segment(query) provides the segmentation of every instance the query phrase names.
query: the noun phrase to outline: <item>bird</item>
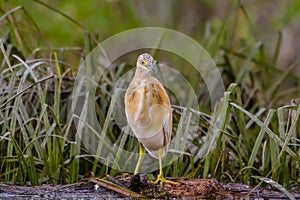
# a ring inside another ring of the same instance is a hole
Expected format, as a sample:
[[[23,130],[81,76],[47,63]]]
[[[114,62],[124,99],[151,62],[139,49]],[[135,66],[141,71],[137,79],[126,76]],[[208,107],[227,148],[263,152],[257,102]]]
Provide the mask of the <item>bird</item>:
[[[169,97],[165,89],[158,79],[151,75],[156,72],[155,66],[157,62],[149,53],[144,53],[139,55],[136,62],[136,68],[134,76],[127,89],[125,95],[125,112],[128,123],[139,143],[139,158],[135,169],[134,174],[138,174],[144,153],[144,148],[153,157],[159,160],[159,173],[156,180],[152,183],[158,184],[159,182],[162,184],[166,182],[177,184],[176,183],[168,180],[164,177],[162,167],[162,159],[167,153],[172,133],[172,110]]]

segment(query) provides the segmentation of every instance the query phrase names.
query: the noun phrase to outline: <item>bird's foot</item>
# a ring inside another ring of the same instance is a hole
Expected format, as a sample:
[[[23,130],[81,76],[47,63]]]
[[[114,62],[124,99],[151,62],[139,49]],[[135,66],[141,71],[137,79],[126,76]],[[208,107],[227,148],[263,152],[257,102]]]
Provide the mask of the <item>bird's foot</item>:
[[[173,184],[174,185],[178,184],[178,182],[171,181],[166,179],[162,174],[159,174],[156,180],[155,181],[151,181],[152,184],[156,184],[161,183],[159,184],[163,185],[163,183]]]

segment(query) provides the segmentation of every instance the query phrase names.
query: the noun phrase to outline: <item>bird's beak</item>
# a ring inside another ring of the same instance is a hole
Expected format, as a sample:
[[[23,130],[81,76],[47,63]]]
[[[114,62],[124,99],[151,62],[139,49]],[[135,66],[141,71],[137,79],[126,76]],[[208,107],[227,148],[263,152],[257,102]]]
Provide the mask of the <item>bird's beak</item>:
[[[150,68],[153,73],[157,73],[156,65],[159,63],[156,61],[154,61],[152,62],[147,65],[149,68],[149,70]]]

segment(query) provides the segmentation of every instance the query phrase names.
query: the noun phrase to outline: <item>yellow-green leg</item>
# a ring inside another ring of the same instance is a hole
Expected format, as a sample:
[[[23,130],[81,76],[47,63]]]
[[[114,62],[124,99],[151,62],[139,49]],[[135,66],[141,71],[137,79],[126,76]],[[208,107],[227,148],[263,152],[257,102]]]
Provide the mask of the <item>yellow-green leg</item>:
[[[140,142],[139,145],[139,158],[135,169],[134,174],[138,174],[141,163],[144,153],[144,148]]]
[[[165,179],[164,174],[163,176],[162,163],[162,148],[159,148],[158,152],[159,164],[159,173],[156,180],[153,182],[151,183],[158,184],[160,181],[161,185],[164,183],[178,184],[177,183],[177,182],[170,181]]]

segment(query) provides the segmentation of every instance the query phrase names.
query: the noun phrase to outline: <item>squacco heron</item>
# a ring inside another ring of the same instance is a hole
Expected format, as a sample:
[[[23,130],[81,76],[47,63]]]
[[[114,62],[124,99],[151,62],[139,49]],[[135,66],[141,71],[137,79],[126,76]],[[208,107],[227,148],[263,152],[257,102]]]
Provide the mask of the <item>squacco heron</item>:
[[[155,183],[172,182],[165,179],[162,169],[162,159],[167,152],[168,146],[169,145],[172,132],[172,111],[169,98],[167,92],[159,81],[150,74],[156,70],[154,69],[155,61],[150,54],[144,53],[139,56],[137,60],[135,74],[125,94],[125,109],[126,115],[129,125],[133,131],[139,142],[139,158],[134,173],[137,174],[139,170],[144,152],[144,148],[148,151],[151,156],[159,160],[159,173]]]

